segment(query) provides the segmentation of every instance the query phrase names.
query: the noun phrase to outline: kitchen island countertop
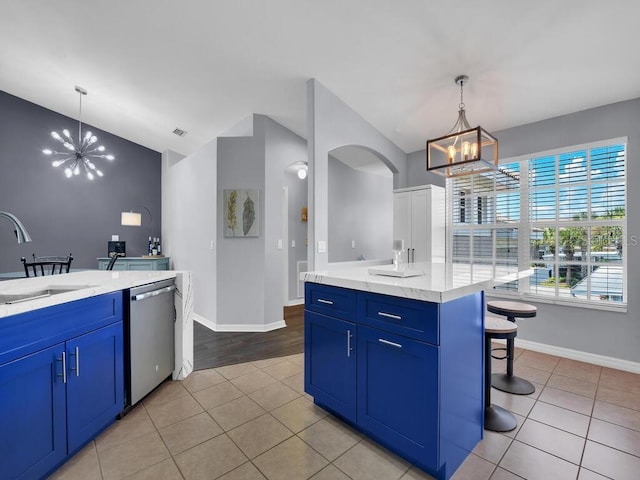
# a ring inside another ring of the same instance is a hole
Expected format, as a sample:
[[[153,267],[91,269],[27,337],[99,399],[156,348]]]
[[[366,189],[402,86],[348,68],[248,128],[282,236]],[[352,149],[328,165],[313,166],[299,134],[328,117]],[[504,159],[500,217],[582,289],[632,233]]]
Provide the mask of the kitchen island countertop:
[[[329,270],[305,272],[300,274],[300,279],[304,281],[405,298],[441,303],[456,299],[472,293],[492,288],[497,285],[531,276],[532,270],[519,271],[515,268],[500,267],[500,269],[482,265],[439,263],[420,263],[404,264],[399,267],[414,276],[403,277],[387,275],[371,274],[368,266],[341,269],[339,265],[331,266]],[[388,265],[374,268],[377,271],[385,269],[392,270],[394,266]]]

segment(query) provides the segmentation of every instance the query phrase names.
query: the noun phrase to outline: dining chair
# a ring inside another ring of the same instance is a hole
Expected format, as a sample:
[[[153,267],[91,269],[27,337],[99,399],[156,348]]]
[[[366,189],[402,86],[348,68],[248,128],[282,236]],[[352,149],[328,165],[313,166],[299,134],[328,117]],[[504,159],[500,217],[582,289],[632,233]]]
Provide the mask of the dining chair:
[[[73,257],[71,253],[66,256],[42,256],[38,257],[32,254],[33,260],[29,263],[25,257],[21,258],[25,271],[26,277],[33,277],[65,273],[69,273],[71,264]]]

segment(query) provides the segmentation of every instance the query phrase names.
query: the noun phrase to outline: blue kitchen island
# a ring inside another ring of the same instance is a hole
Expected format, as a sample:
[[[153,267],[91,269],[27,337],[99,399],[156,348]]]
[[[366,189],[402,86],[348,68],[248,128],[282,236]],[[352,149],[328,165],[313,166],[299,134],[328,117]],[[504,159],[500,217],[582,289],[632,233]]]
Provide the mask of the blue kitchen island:
[[[495,272],[486,268],[459,264],[425,263],[406,266],[399,271],[387,266],[370,269],[382,274],[372,274],[369,267],[302,273],[305,284],[305,390],[321,406],[438,479],[449,479],[483,436],[484,390],[484,290],[527,274],[511,271]]]

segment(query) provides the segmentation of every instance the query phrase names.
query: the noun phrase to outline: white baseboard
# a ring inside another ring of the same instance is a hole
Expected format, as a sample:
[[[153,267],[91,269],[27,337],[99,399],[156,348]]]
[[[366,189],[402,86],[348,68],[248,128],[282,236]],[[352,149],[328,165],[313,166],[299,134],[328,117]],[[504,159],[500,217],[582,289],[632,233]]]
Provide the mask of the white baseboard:
[[[303,298],[299,298],[301,299],[289,300],[285,306],[295,306],[304,304],[305,299]]]
[[[266,324],[220,324],[211,321],[197,314],[194,314],[194,320],[209,329],[215,332],[266,332],[286,327],[285,321],[283,320]]]
[[[566,348],[524,340],[517,337],[516,342],[516,347],[520,347],[529,350],[592,364],[633,373],[640,374],[640,363],[625,360]],[[493,340],[497,343],[507,343],[503,340]]]

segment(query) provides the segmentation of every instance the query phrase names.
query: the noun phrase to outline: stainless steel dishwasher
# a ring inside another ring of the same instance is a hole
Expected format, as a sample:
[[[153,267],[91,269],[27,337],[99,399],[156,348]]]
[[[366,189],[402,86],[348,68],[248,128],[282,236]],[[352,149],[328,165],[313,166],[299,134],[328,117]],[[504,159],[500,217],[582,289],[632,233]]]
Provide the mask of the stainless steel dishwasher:
[[[174,279],[170,279],[145,285],[130,289],[129,302],[129,314],[125,329],[125,345],[126,385],[127,389],[126,394],[128,407],[133,406],[169,376],[174,370],[175,343],[174,338],[175,310],[173,293],[175,289]]]

